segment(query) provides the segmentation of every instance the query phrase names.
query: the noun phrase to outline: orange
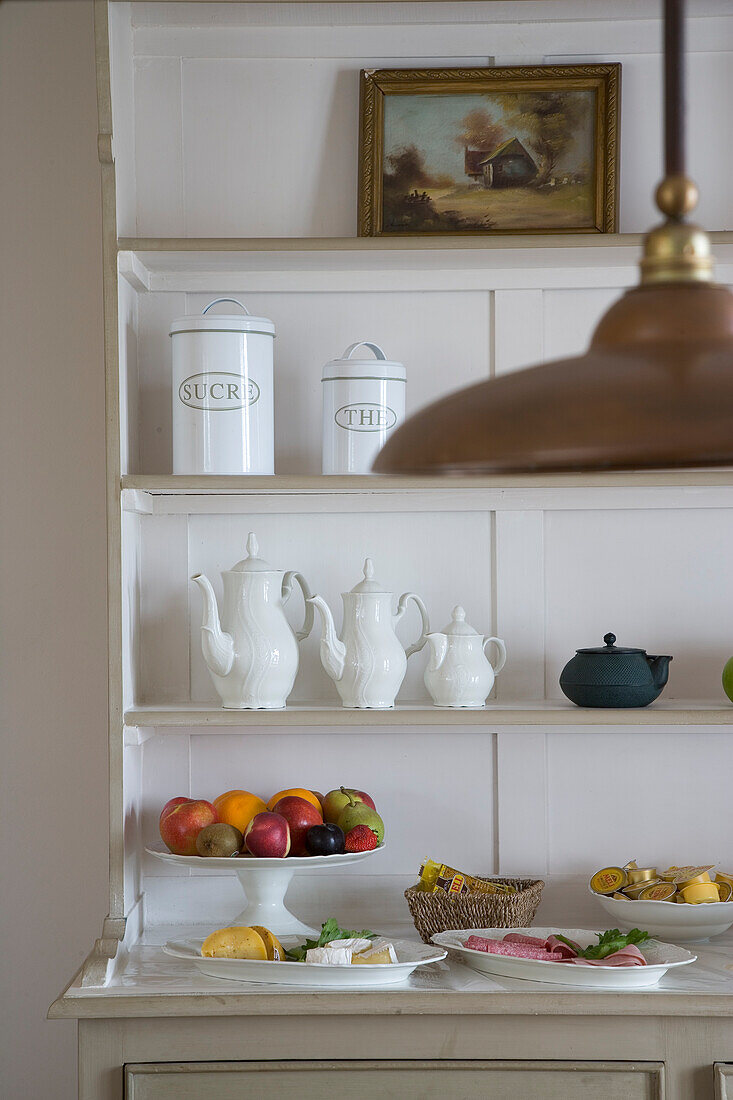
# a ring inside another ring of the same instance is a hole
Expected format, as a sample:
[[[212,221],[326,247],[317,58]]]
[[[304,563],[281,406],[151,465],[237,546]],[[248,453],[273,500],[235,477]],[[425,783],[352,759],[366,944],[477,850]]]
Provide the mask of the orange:
[[[267,809],[273,811],[275,806],[280,799],[289,796],[295,796],[303,798],[313,805],[322,814],[322,808],[318,798],[312,791],[301,788],[294,788],[281,791],[270,798],[267,803]]]
[[[251,819],[256,815],[267,810],[265,803],[261,798],[249,792],[242,790],[232,790],[221,795],[215,799],[213,804],[217,811],[220,821],[235,826],[243,835]]]

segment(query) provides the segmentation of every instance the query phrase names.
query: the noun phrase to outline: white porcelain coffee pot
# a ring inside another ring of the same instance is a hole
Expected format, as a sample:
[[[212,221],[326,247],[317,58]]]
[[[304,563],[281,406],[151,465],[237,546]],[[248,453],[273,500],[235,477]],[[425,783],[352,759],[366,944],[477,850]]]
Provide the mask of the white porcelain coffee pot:
[[[250,532],[247,542],[247,556],[222,574],[223,594],[220,618],[214,589],[205,575],[199,573],[191,578],[201,589],[203,601],[202,647],[205,660],[225,709],[282,709],[293,687],[299,664],[298,643],[306,638],[312,629],[314,617],[312,605],[308,602],[311,592],[302,575],[296,571],[284,572],[274,569],[260,557],[256,536]],[[284,608],[296,579],[307,603],[302,631],[294,633],[285,615]]]
[[[496,677],[506,663],[506,648],[503,639],[482,636],[466,622],[464,609],[459,605],[453,609],[451,623],[441,632],[429,633],[426,639],[430,649],[430,659],[424,675],[425,684],[436,706],[447,707],[482,707],[493,686]],[[492,666],[485,654],[485,648],[490,642],[494,643],[500,655],[497,664]]]
[[[392,707],[406,673],[408,657],[423,648],[430,628],[426,609],[422,599],[413,593],[404,593],[399,599],[396,613],[392,612],[393,595],[375,580],[372,560],[367,557],[364,567],[364,579],[349,592],[343,594],[343,625],[340,640],[337,636],[333,617],[326,602],[318,595],[308,598],[308,604],[319,612],[322,625],[320,652],[324,669],[335,682],[344,707],[366,709],[387,709]],[[422,631],[417,642],[405,650],[395,631],[395,627],[402,617],[411,598],[416,604],[421,614]]]

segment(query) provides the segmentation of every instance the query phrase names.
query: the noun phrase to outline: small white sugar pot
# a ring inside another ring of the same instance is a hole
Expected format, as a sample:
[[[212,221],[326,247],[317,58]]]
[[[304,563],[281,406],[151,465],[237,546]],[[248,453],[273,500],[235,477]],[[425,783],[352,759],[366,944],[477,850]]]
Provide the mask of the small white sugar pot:
[[[349,346],[341,357],[326,364],[322,376],[323,398],[323,438],[322,469],[324,474],[368,474],[377,455],[391,433],[405,418],[406,371],[403,364],[387,359],[380,346],[370,341],[360,341]],[[354,354],[360,348],[369,348],[374,357]]]
[[[506,661],[506,649],[503,639],[482,636],[466,622],[464,608],[457,606],[453,609],[451,623],[441,632],[428,633],[426,637],[430,653],[429,662],[424,675],[424,681],[436,707],[482,707],[493,687],[496,675],[501,671]],[[492,666],[485,653],[485,648],[492,641],[496,647],[499,655],[496,666]]]
[[[274,474],[273,321],[252,316],[240,301],[230,298],[219,298],[209,303],[200,315],[181,317],[171,322],[172,371],[173,474]],[[208,313],[218,303],[231,303],[241,308],[242,314]]]

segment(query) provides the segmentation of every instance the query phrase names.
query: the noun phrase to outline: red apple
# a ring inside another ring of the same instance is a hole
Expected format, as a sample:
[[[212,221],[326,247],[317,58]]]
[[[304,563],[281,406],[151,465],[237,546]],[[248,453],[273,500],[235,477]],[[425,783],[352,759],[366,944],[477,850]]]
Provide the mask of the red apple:
[[[375,804],[372,798],[366,793],[362,791],[354,789],[350,789],[346,788],[353,796],[356,801],[360,800],[374,810],[376,810]]]
[[[160,821],[167,816],[169,812],[177,806],[194,801],[193,799],[185,796],[177,796],[177,797],[170,799],[163,808],[160,815]]]
[[[283,816],[289,825],[290,833],[290,850],[292,855],[299,856],[307,854],[305,839],[308,831],[313,825],[323,824],[323,818],[320,812],[308,801],[298,796],[284,796],[274,807],[275,813]]]
[[[186,799],[180,800],[172,799],[164,808],[159,824],[161,837],[171,852],[180,855],[197,855],[196,841],[198,834],[204,827],[219,822],[218,814],[213,805],[207,801]]]
[[[254,857],[285,858],[290,850],[291,839],[289,825],[284,816],[277,812],[266,811],[256,814],[247,825],[244,835],[244,844],[246,848]]]

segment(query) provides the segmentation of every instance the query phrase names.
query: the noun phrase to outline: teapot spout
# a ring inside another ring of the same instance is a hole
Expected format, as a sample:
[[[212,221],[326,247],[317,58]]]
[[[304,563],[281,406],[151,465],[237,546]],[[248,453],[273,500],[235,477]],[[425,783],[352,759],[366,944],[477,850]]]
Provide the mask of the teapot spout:
[[[329,607],[320,595],[315,595],[306,599],[306,604],[318,611],[321,622],[321,631],[320,654],[322,663],[325,670],[334,681],[340,681],[344,673],[345,665],[346,647],[337,636],[333,617]]]
[[[202,643],[203,655],[207,665],[213,675],[223,678],[227,676],[231,670],[234,660],[234,642],[232,636],[221,629],[216,597],[212,586],[206,575],[198,574],[191,578],[200,588],[203,600]]]
[[[659,656],[648,656],[648,660],[655,686],[661,690],[667,683],[669,671],[669,663],[673,657],[665,655]]]

